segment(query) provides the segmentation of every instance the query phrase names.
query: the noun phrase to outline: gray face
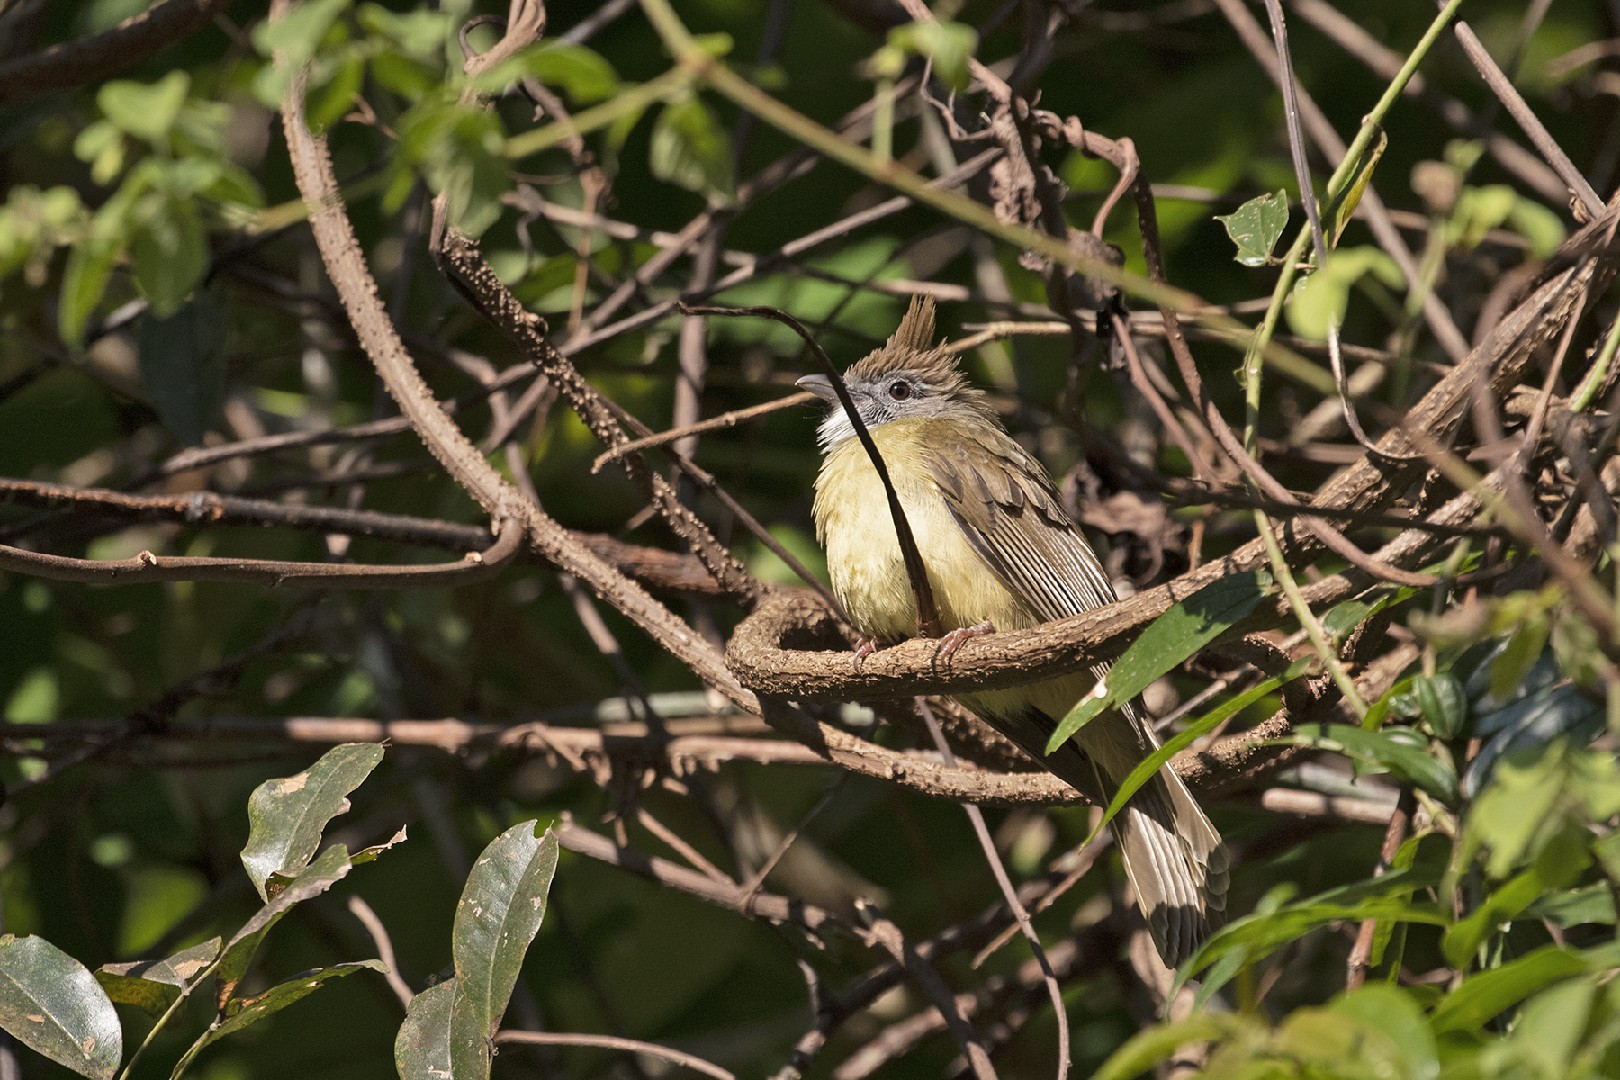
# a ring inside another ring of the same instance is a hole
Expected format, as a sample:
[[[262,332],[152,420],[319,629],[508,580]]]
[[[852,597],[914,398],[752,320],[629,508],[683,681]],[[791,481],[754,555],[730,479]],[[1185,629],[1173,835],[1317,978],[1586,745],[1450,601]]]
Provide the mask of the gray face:
[[[863,422],[869,430],[898,419],[946,416],[961,409],[961,403],[954,400],[945,388],[927,380],[915,372],[902,370],[887,373],[875,379],[846,378],[845,384]],[[809,375],[798,380],[797,385],[827,400],[832,407],[818,429],[818,442],[823,452],[828,452],[854,435],[853,425],[840,404],[829,379],[823,375]]]

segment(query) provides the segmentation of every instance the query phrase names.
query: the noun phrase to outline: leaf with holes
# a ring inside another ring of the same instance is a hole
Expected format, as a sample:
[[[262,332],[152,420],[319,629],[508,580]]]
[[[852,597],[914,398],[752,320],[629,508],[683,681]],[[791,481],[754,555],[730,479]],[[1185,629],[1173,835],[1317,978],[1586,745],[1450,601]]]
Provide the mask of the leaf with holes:
[[[1259,196],[1244,203],[1230,215],[1216,215],[1214,219],[1222,223],[1237,250],[1236,261],[1245,266],[1258,267],[1267,265],[1273,261],[1273,251],[1288,223],[1289,207],[1286,193],[1280,190],[1274,193]]]
[[[210,965],[220,952],[223,940],[216,938],[184,950],[164,959],[104,965],[95,972],[97,980],[114,1003],[134,1006],[154,1016],[161,1014],[177,999],[186,986]]]
[[[307,770],[291,777],[269,780],[255,789],[248,802],[250,836],[240,858],[261,899],[270,899],[266,886],[272,874],[294,875],[308,865],[319,846],[326,824],[349,809],[348,795],[375,769],[385,752],[380,744],[345,744],[332,748]]]

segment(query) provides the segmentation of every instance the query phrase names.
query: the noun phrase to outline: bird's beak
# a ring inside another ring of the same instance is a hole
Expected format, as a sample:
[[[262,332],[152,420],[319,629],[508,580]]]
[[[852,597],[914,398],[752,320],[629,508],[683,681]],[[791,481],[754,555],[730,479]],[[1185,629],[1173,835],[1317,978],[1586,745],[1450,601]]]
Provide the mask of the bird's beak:
[[[831,381],[827,376],[819,374],[810,374],[797,380],[796,385],[802,389],[808,391],[829,402],[834,403],[838,401],[835,389]]]

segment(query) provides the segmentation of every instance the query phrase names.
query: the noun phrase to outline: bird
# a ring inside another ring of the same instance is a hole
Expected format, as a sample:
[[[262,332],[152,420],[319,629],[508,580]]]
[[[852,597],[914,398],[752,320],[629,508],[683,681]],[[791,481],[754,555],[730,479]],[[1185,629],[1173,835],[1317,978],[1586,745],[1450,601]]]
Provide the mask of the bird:
[[[952,651],[971,635],[1028,628],[1102,607],[1117,599],[1112,583],[1039,462],[1007,433],[980,390],[972,386],[952,353],[935,343],[933,299],[915,296],[893,336],[846,370],[842,380],[886,467],[925,569],[945,635],[941,649]],[[826,374],[801,377],[797,385],[832,403],[816,434],[823,456],[814,491],[813,514],[833,592],[858,634],[856,663],[874,648],[908,639],[917,631],[917,606],[882,482]],[[1136,792],[1109,825],[1154,944],[1167,967],[1176,968],[1197,950],[1225,914],[1229,859],[1220,835],[1176,773],[1167,764]],[[1130,772],[1159,746],[1139,699],[1096,718],[1048,756],[1045,747],[1059,720],[1107,675],[1107,665],[1023,686],[958,694],[957,700],[1096,805],[1106,806]]]

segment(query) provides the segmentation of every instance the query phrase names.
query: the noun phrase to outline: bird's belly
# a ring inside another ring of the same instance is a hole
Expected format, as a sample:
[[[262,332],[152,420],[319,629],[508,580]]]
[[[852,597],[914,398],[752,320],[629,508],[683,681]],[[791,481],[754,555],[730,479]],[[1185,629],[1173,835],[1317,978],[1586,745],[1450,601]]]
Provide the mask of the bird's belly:
[[[917,633],[916,604],[885,496],[874,475],[872,483],[840,485],[839,494],[859,493],[828,506],[823,530],[833,591],[861,633],[892,643]],[[973,548],[928,478],[912,483],[902,474],[893,476],[908,523],[914,535],[945,631],[989,621],[1002,630],[1025,628],[1040,621],[1028,606],[1011,593]]]

